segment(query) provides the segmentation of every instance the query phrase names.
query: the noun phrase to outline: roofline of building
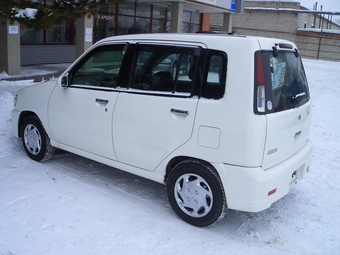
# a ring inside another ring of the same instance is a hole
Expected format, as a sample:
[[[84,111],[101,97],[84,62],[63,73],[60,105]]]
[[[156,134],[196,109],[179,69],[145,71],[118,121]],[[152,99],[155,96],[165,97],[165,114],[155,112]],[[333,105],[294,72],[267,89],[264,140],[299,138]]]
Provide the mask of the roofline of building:
[[[244,7],[244,10],[256,10],[261,11],[282,12],[287,12],[300,13],[317,14],[335,15],[340,15],[340,12],[321,11],[300,10],[296,9],[286,8],[273,8],[255,7]]]

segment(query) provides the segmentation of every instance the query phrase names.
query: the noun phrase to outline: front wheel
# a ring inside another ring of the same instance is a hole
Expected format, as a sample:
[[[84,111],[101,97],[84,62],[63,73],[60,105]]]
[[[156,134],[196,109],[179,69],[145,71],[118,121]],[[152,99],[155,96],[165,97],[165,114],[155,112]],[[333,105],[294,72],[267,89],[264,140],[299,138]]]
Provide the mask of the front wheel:
[[[222,185],[218,175],[212,167],[195,160],[189,160],[180,163],[173,168],[169,175],[167,183],[167,193],[169,202],[173,209],[179,217],[188,223],[200,227],[204,227],[212,225],[223,217],[227,210],[226,199]]]
[[[32,159],[36,161],[44,161],[49,159],[53,156],[55,152],[55,148],[51,146],[49,137],[46,132],[38,118],[34,116],[29,116],[31,117],[26,118],[21,128],[21,136],[24,148],[28,156]]]

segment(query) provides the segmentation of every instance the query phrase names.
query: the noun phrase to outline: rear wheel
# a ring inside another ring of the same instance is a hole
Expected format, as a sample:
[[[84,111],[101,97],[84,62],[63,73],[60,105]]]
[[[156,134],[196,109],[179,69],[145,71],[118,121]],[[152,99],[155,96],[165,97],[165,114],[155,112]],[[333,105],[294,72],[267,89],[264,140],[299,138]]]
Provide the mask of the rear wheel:
[[[180,163],[173,168],[169,175],[167,183],[167,193],[169,201],[173,209],[179,217],[188,223],[200,227],[205,227],[213,224],[223,217],[227,209],[226,199],[222,185],[218,175],[212,167],[195,160],[189,160]]]
[[[46,132],[38,118],[34,116],[29,116],[31,117],[26,118],[21,128],[21,135],[24,148],[28,156],[32,159],[36,161],[44,161],[49,159],[53,156],[55,152],[55,148],[51,146],[49,137]]]

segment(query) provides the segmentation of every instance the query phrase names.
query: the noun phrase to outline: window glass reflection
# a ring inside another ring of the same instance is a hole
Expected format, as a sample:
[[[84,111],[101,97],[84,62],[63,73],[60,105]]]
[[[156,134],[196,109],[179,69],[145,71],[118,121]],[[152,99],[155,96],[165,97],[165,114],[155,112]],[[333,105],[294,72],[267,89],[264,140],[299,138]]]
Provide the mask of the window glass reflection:
[[[145,4],[137,4],[136,11],[136,16],[145,17],[151,17],[151,5]]]
[[[69,31],[70,26],[71,25],[67,24],[63,23],[65,24],[58,25],[46,30],[46,43],[49,44],[69,44],[70,42],[70,29]]]

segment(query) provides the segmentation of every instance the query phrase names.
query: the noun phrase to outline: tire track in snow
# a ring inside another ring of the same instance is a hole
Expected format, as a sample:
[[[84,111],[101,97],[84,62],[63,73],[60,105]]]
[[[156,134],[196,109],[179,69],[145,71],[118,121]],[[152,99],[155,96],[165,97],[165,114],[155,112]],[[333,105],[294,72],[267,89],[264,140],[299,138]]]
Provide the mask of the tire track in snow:
[[[86,169],[80,170],[81,174],[77,174],[78,170],[72,167],[75,162],[73,161],[71,166],[67,159],[63,159],[64,155],[57,159],[49,161],[51,164],[59,166],[54,170],[58,173],[58,169],[63,171],[67,168],[67,179],[112,197],[118,197],[154,216],[163,221],[167,221],[169,223],[177,224],[180,220],[172,210],[167,200],[166,193],[166,189],[165,185],[160,184],[111,167],[73,154],[68,155],[76,160],[82,160]]]
[[[0,230],[0,236],[3,236],[0,240],[0,253],[9,252],[16,254],[16,250],[18,250],[18,254],[32,255],[48,253],[46,254],[85,254],[93,255],[100,254],[93,248],[93,244],[81,243],[82,248],[77,248],[74,243],[63,243],[51,241],[51,238],[47,239],[41,237],[23,236],[18,233],[12,232],[8,233],[8,232],[5,233]],[[3,222],[0,221],[1,226]]]

